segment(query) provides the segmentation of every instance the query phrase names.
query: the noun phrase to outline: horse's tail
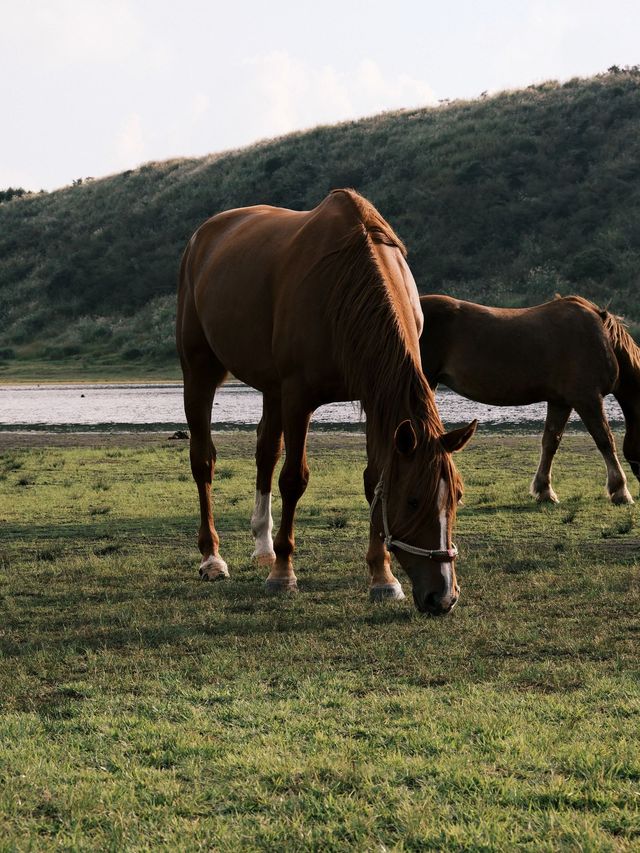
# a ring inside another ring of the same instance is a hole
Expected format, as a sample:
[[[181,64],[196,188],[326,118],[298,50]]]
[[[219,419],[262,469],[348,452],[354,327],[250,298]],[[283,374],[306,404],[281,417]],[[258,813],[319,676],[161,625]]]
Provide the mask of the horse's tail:
[[[635,476],[640,480],[640,349],[629,333],[623,320],[605,310],[599,312],[618,362],[619,374],[614,394],[623,412],[626,427],[623,445],[623,452]]]
[[[194,311],[193,288],[191,270],[191,261],[190,256],[191,242],[189,242],[184,251],[181,260],[178,276],[177,298],[176,321],[176,342],[178,353],[182,359],[183,341],[183,327],[186,315]]]
[[[623,319],[605,310],[598,310],[599,313],[617,359],[619,368],[619,386],[631,386],[640,392],[640,349],[630,334]]]
[[[188,243],[183,252],[180,264],[178,278],[178,293],[184,288],[190,289],[190,279],[188,267],[189,267],[189,257],[191,244]]]

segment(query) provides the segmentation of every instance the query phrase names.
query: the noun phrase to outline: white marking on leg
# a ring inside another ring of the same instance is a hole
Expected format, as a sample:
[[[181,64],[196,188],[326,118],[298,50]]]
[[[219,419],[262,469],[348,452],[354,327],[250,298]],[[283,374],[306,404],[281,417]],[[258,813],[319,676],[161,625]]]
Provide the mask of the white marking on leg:
[[[627,485],[626,476],[620,464],[617,454],[613,452],[612,457],[605,458],[607,470],[607,491],[614,503],[623,503],[634,504],[633,499],[628,489]],[[613,483],[618,483],[618,487],[614,490]]]
[[[229,571],[226,562],[218,555],[211,555],[201,562],[199,570],[201,576],[208,580],[214,580],[220,578],[229,578]]]
[[[448,496],[447,485],[442,477],[439,485],[438,498],[440,533],[440,550],[447,550],[449,546],[448,539],[448,531],[447,512]],[[445,588],[442,597],[443,599],[451,597],[453,589],[453,568],[451,562],[442,562],[440,565],[440,570],[445,584]]]
[[[268,557],[275,556],[272,537],[273,521],[271,511],[271,493],[262,494],[256,489],[254,509],[251,518],[251,530],[255,540],[255,547],[252,557]]]

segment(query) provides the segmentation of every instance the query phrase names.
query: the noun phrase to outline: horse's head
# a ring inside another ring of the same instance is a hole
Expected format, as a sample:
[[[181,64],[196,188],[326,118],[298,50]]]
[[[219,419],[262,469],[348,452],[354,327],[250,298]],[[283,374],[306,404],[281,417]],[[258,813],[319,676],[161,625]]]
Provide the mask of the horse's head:
[[[405,420],[396,429],[392,457],[377,486],[371,506],[371,522],[375,531],[386,543],[412,582],[414,602],[418,610],[435,615],[447,614],[457,602],[459,593],[455,569],[456,550],[451,539],[457,504],[462,496],[462,483],[450,454],[463,448],[475,432],[477,421],[436,438],[419,435],[410,420]]]

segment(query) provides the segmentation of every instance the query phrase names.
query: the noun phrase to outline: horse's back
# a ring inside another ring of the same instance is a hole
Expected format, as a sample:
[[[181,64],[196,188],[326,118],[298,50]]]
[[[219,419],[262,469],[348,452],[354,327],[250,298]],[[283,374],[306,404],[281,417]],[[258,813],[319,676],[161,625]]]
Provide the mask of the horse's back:
[[[432,382],[442,382],[472,399],[496,405],[520,405],[554,399],[570,403],[595,388],[602,394],[610,392],[617,377],[617,364],[601,319],[595,306],[581,299],[561,298],[530,308],[495,308],[441,296],[421,297],[426,326],[421,339],[421,351],[425,372]]]
[[[248,291],[242,295],[246,298],[260,298],[267,285],[277,258],[274,247],[283,247],[300,226],[300,218],[306,214],[262,205],[223,212],[209,219],[195,232],[187,248],[195,302],[200,312],[206,300],[224,301],[227,296],[237,295],[243,288]],[[246,282],[251,282],[252,288],[246,288]],[[231,286],[233,293],[226,292]]]
[[[348,208],[340,197],[332,195],[311,211],[295,211],[263,205],[226,211],[211,218],[196,231],[186,249],[179,299],[187,303],[191,292],[191,307],[215,356],[237,377],[265,392],[278,389],[288,371],[301,369],[301,365],[322,362],[328,367],[326,344],[330,331],[326,322],[326,290],[318,279],[322,259],[336,249],[354,222]]]

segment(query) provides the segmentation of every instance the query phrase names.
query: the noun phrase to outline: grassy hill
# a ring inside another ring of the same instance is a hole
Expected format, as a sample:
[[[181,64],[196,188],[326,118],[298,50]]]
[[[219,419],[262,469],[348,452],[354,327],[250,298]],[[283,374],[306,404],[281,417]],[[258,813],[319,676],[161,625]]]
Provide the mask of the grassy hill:
[[[173,328],[177,268],[184,244],[199,223],[222,209],[262,202],[300,209],[314,207],[333,187],[352,186],[372,200],[408,244],[412,269],[422,292],[443,292],[489,304],[524,305],[543,301],[557,293],[579,292],[627,316],[637,334],[640,316],[640,72],[635,68],[611,71],[592,79],[551,82],[474,101],[443,104],[436,108],[397,112],[293,135],[230,153],[150,164],[98,181],[85,181],[55,192],[10,197],[0,204],[0,377],[177,376]]]

